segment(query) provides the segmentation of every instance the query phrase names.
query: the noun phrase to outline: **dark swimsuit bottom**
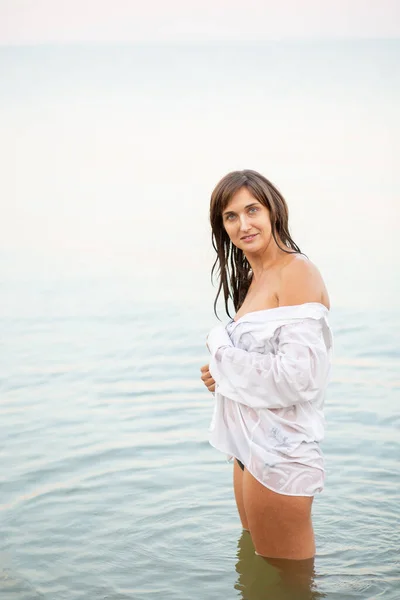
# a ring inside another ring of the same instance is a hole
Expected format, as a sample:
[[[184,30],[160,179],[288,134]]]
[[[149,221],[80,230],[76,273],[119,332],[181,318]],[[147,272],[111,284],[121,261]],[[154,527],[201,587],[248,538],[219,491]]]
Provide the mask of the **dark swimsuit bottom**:
[[[242,462],[238,459],[236,459],[238,464],[242,471],[244,471],[244,466]]]

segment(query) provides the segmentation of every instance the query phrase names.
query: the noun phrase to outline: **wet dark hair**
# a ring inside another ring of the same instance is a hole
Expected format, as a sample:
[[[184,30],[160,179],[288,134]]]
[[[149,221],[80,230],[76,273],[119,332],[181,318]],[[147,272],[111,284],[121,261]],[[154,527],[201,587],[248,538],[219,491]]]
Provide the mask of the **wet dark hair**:
[[[214,304],[214,311],[217,316],[216,308],[219,296],[223,289],[226,313],[230,317],[228,305],[229,299],[232,299],[235,312],[239,309],[244,300],[250,285],[252,276],[250,265],[242,250],[233,245],[223,225],[223,212],[236,192],[244,187],[262,204],[269,210],[271,222],[271,233],[278,247],[286,253],[301,253],[299,248],[290,236],[288,224],[288,208],[285,200],[275,186],[267,179],[256,171],[249,170],[231,172],[221,179],[212,192],[210,206],[210,220],[212,231],[212,244],[217,254],[211,273],[212,281],[216,271],[219,278],[219,285]]]

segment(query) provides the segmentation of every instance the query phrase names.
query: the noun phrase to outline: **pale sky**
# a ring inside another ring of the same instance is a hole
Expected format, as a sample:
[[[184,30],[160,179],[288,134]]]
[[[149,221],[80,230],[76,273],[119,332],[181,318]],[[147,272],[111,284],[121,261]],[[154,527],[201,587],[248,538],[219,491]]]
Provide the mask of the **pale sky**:
[[[140,0],[0,0],[0,45],[47,43],[90,42],[167,42],[248,41],[325,38],[391,38],[400,36],[400,2],[396,0],[337,0],[333,2],[325,0],[217,0],[149,0],[145,2]]]
[[[400,184],[397,163],[400,135],[400,7],[399,1],[339,1],[332,3],[310,0],[273,2],[226,0],[211,2],[140,2],[93,0],[0,0],[0,157],[3,175],[0,179],[0,276],[15,280],[103,274],[159,277],[180,277],[181,270],[206,287],[213,258],[208,220],[209,194],[219,178],[232,169],[253,168],[268,176],[282,191],[289,204],[292,234],[301,248],[319,266],[331,290],[332,301],[350,303],[349,289],[354,290],[354,301],[395,303],[399,292],[394,273],[400,262],[394,247],[398,229]],[[279,43],[256,45],[248,42],[275,40]],[[206,44],[217,40],[232,44]]]
[[[0,273],[8,278],[106,274],[171,273],[177,264],[207,286],[212,259],[207,203],[212,189],[220,177],[232,169],[253,168],[262,172],[281,189],[290,207],[292,232],[301,249],[315,261],[331,286],[332,300],[349,302],[349,283],[358,302],[361,288],[365,299],[395,302],[395,278],[390,274],[398,263],[394,249],[399,219],[399,181],[397,163],[400,135],[399,42],[351,42],[321,43],[279,43],[259,48],[242,46],[197,48],[82,46],[7,48],[0,49],[0,157],[3,168],[0,183]]]

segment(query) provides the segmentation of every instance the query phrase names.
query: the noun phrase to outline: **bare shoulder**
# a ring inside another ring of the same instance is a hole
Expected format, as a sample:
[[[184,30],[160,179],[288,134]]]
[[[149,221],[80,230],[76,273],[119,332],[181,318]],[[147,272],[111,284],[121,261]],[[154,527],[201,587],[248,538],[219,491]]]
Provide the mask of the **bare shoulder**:
[[[278,295],[279,305],[296,305],[311,302],[318,302],[323,304],[329,308],[329,298],[327,290],[321,274],[316,266],[307,258],[303,255],[297,254],[291,257],[282,268],[280,275],[280,283]]]

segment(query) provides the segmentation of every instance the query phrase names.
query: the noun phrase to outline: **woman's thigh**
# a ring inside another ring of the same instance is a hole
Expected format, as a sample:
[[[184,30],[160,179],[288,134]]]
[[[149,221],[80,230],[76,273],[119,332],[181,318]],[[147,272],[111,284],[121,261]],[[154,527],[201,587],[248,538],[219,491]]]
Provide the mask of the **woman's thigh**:
[[[243,471],[240,467],[236,459],[234,459],[233,476],[234,493],[237,506],[242,526],[244,529],[248,530],[248,526],[246,514],[244,507],[243,494]]]
[[[242,491],[243,507],[256,552],[262,556],[274,558],[303,559],[311,558],[315,553],[315,544],[311,518],[311,511],[313,498],[304,496],[290,496],[279,494],[268,489],[259,482],[245,469],[242,481]]]

